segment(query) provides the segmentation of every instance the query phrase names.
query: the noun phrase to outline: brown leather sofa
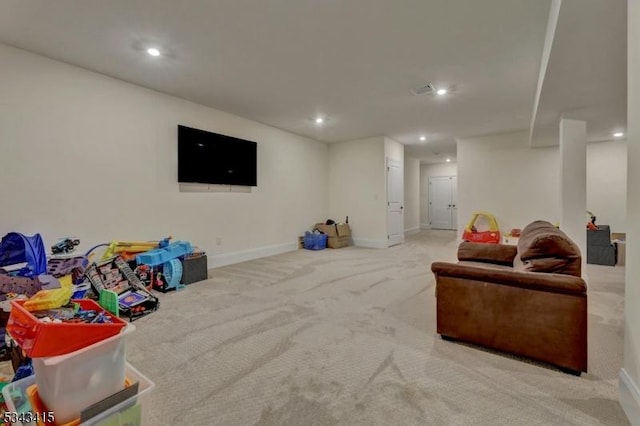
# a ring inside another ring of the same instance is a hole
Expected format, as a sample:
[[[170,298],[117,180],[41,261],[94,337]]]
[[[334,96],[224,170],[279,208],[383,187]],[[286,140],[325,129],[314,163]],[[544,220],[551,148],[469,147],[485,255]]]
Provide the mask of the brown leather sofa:
[[[463,341],[556,365],[566,372],[578,375],[587,371],[587,287],[581,276],[581,257],[579,249],[563,232],[547,222],[537,221],[530,224],[523,230],[517,246],[481,244],[462,242],[458,250],[458,263],[434,262],[431,267],[436,279],[437,315],[437,331],[444,339]]]

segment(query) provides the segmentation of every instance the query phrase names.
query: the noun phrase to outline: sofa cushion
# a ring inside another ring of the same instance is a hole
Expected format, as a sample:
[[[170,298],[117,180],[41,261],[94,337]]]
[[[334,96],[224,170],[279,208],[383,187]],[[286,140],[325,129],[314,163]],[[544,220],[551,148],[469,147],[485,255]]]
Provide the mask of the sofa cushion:
[[[488,263],[483,261],[459,261],[456,265],[463,266],[469,266],[482,268],[494,270],[513,271],[513,268],[510,266],[492,263]]]
[[[493,244],[486,244],[467,242],[463,242],[459,245],[457,257],[461,261],[466,261],[483,262],[509,266],[512,266],[513,260],[517,253],[516,247],[511,245]]]
[[[528,225],[523,231],[518,243],[518,253],[514,262],[514,269],[523,271],[540,272],[559,273],[577,276],[581,276],[581,255],[578,247],[565,233],[546,221],[535,221]]]

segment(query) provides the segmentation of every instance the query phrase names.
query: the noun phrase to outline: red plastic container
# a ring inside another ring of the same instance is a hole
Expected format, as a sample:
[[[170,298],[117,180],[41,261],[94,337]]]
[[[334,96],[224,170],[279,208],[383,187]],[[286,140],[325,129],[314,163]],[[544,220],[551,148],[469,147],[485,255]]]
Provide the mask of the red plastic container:
[[[23,307],[24,300],[12,301],[12,308],[7,327],[8,332],[29,357],[48,357],[66,354],[78,350],[112,336],[117,335],[127,323],[121,319],[104,310],[101,306],[92,300],[86,299],[79,299],[72,301],[81,305],[81,309],[103,312],[112,319],[112,323],[43,323]]]
[[[465,230],[462,237],[463,241],[467,241],[475,243],[498,244],[501,242],[501,236],[500,231],[483,231],[477,232],[469,231]]]

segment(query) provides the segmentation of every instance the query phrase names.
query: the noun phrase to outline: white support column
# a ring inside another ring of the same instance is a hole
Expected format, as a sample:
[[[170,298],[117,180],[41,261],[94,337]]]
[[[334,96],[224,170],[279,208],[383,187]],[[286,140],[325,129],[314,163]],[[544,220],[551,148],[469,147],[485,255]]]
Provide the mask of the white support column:
[[[582,271],[584,276],[586,272],[586,152],[586,122],[582,121],[562,118],[560,122],[560,185],[561,207],[561,228],[580,248],[582,255]]]
[[[631,424],[635,426],[640,425],[640,263],[637,263],[640,258],[640,224],[637,219],[640,215],[640,193],[637,189],[640,185],[640,109],[640,24],[640,1],[629,0],[627,4],[627,29],[628,33],[627,46],[627,174],[627,241],[625,286],[624,319],[625,334],[623,367],[619,375],[619,401]]]

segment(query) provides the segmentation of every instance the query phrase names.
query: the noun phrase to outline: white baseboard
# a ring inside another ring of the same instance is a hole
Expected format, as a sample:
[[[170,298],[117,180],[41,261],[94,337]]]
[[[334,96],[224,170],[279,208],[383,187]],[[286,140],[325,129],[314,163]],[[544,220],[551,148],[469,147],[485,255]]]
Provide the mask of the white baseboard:
[[[405,236],[415,234],[420,232],[420,227],[412,227],[414,228],[405,229]]]
[[[431,229],[431,224],[429,223],[421,223],[420,225],[421,229]]]
[[[252,193],[252,187],[248,186],[243,186],[211,184],[185,183],[179,183],[179,192],[229,192]]]
[[[353,240],[356,247],[369,248],[387,248],[388,246],[388,241],[386,240],[375,240],[358,238],[354,238]]]
[[[275,255],[297,250],[299,245],[295,242],[291,243],[286,243],[252,249],[228,253],[224,253],[208,257],[208,267],[213,268],[237,263]]]
[[[637,385],[623,367],[619,374],[619,402],[628,418],[633,426],[640,426],[640,390]]]

